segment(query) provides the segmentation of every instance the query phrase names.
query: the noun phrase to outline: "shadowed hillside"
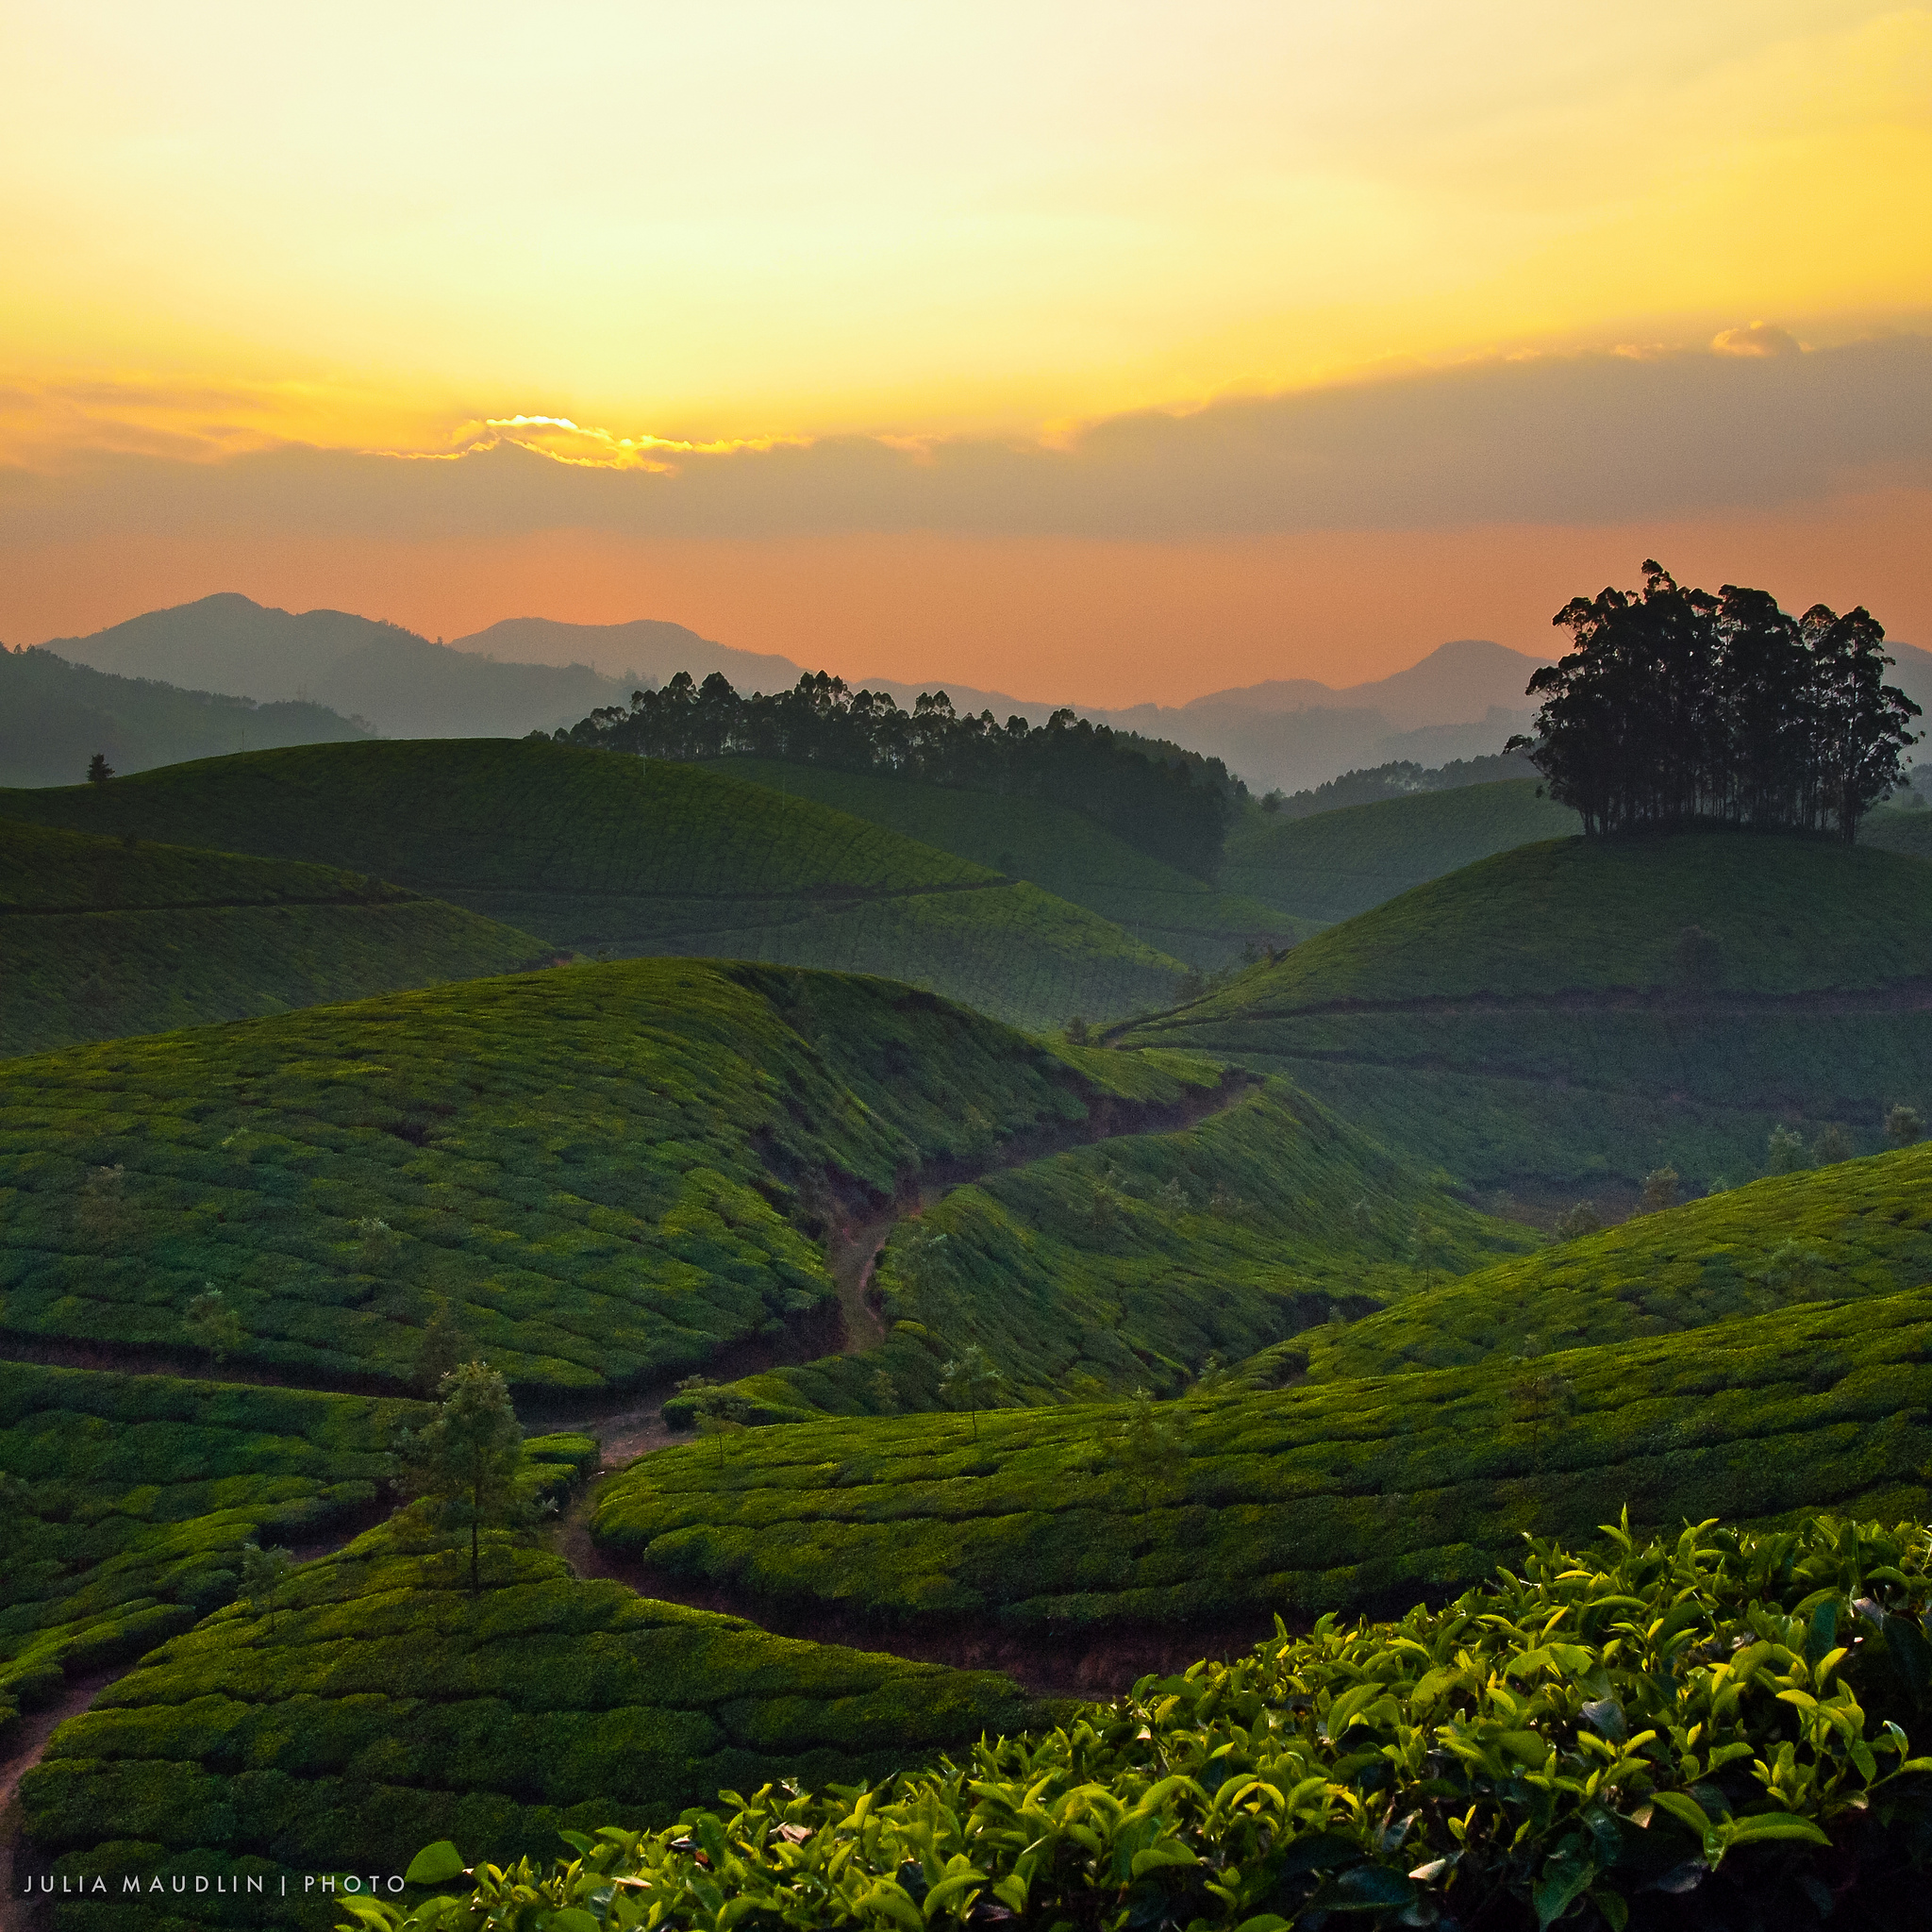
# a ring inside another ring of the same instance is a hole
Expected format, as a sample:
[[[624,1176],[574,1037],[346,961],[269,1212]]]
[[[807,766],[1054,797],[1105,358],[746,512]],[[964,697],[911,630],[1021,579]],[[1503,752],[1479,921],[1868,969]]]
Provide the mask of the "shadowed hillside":
[[[1932,989],[1932,873],[1916,859],[1810,839],[1710,834],[1645,841],[1549,841],[1495,856],[1329,930],[1219,992],[1128,1033],[1129,1041],[1184,1047],[1285,1073],[1389,1145],[1441,1164],[1467,1185],[1551,1192],[1632,1190],[1649,1171],[1669,1162],[1693,1192],[1720,1174],[1735,1181],[1764,1173],[1769,1130],[1787,1124],[1807,1140],[1825,1123],[1841,1127],[1854,1152],[1876,1147],[1886,1107],[1932,1091],[1932,1035],[1923,1018]]]
[[[469,911],[333,868],[106,838],[0,819],[0,1056],[36,1053],[77,1042],[155,1032],[528,968],[542,962],[549,948],[536,939]]]
[[[1168,1002],[1183,967],[1091,911],[839,811],[695,768],[531,741],[482,740],[311,747],[177,767],[97,788],[0,794],[0,814],[75,828],[349,866],[527,930],[558,948],[608,954],[742,958],[883,974],[919,984],[1021,1024],[1058,1024],[1073,1013],[1118,1014]]]

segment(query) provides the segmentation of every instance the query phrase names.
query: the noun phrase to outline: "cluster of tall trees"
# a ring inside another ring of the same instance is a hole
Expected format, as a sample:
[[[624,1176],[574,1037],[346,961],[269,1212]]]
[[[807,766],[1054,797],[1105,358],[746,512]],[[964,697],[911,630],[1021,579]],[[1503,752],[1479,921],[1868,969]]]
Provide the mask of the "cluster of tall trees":
[[[633,691],[628,708],[605,707],[557,737],[558,741],[685,761],[744,755],[884,774],[936,785],[1046,800],[1083,810],[1136,847],[1200,876],[1211,876],[1220,861],[1233,791],[1239,789],[1217,763],[1151,755],[1127,737],[1060,709],[1038,728],[1016,715],[1000,725],[989,711],[959,716],[944,692],[922,693],[908,713],[887,693],[851,688],[822,671],[779,693],[741,695],[720,673],[699,683],[681,672],[658,691]]]
[[[1512,739],[1544,775],[1552,796],[1580,812],[1587,834],[1711,825],[1832,833],[1851,843],[1863,815],[1903,779],[1919,708],[1885,680],[1884,629],[1861,607],[1841,617],[1822,604],[1792,617],[1765,591],[1727,585],[1718,593],[1681,588],[1656,561],[1646,561],[1642,591],[1602,591],[1594,599],[1574,598],[1553,621],[1573,633],[1574,649],[1530,679],[1528,693],[1543,699],[1534,736]]]

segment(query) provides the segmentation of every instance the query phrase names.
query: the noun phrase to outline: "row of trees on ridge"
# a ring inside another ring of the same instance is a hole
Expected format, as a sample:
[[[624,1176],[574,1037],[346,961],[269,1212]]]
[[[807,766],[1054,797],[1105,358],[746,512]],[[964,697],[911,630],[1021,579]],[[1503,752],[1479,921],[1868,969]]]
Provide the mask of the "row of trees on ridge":
[[[1574,598],[1553,621],[1573,633],[1574,649],[1532,677],[1527,693],[1543,699],[1534,736],[1510,740],[1543,773],[1551,796],[1579,811],[1587,835],[1711,825],[1831,833],[1852,843],[1861,817],[1905,779],[1904,754],[1917,738],[1910,725],[1920,708],[1885,681],[1884,628],[1861,607],[1841,617],[1822,603],[1794,618],[1763,591],[1727,585],[1718,593],[1681,588],[1658,563],[1646,560],[1641,592],[1606,589],[1593,599]]]

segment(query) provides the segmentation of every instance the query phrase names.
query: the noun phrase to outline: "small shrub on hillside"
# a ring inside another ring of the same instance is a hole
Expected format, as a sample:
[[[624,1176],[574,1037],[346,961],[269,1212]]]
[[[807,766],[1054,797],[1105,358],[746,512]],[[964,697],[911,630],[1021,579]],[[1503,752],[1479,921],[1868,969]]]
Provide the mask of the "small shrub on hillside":
[[[184,1312],[183,1325],[193,1343],[206,1350],[214,1365],[225,1362],[228,1355],[243,1345],[247,1335],[236,1310],[221,1291],[206,1283],[203,1291],[190,1300]]]
[[[1064,1031],[1065,1037],[1070,1043],[1077,1045],[1088,1044],[1090,1034],[1089,1023],[1083,1015],[1075,1014],[1067,1022]]]
[[[1819,1167],[1833,1165],[1854,1158],[1856,1150],[1849,1137],[1838,1124],[1827,1124],[1818,1134],[1811,1150],[1811,1164]]]
[[[1519,1568],[1447,1605],[1376,1625],[1323,1616],[1305,1637],[1277,1633],[1242,1659],[1143,1680],[1116,1703],[1080,1707],[1046,1734],[985,1739],[968,1755],[869,1789],[770,1784],[653,1833],[569,1834],[575,1857],[552,1868],[485,1865],[488,1846],[433,1846],[412,1873],[419,1884],[470,1878],[472,1890],[404,1909],[365,1899],[344,1902],[348,1932],[490,1932],[763,1925],[797,1928],[941,1924],[1207,1928],[1336,1924],[1612,1928],[1667,1923],[1721,1925],[1914,1923],[1932,1757],[1916,1755],[1932,1673],[1925,1530],[1811,1519],[1793,1531],[1759,1536],[1704,1525],[1646,1543],[1615,1527],[1588,1554],[1532,1540]]]
[[[1916,1108],[1903,1104],[1897,1104],[1890,1108],[1885,1117],[1884,1129],[1888,1139],[1897,1147],[1910,1144],[1923,1138],[1924,1129],[1922,1116]]]
[[[1782,1124],[1772,1128],[1767,1141],[1767,1167],[1772,1174],[1783,1174],[1795,1172],[1806,1165],[1806,1153],[1803,1138],[1793,1129]]]

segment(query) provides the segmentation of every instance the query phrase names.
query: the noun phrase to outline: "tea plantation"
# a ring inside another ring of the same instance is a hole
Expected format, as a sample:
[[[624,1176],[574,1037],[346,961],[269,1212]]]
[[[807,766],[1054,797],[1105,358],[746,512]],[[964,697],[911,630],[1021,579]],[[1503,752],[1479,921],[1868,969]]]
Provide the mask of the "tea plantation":
[[[1819,841],[1711,834],[1646,841],[1551,841],[1504,853],[1330,929],[1213,994],[1124,1034],[1127,1042],[1179,1045],[1286,1074],[1366,1131],[1474,1186],[1584,1192],[1600,1184],[1633,1190],[1653,1168],[1673,1165],[1691,1189],[1762,1174],[1769,1130],[1790,1124],[1809,1141],[1825,1123],[1840,1125],[1857,1152],[1875,1150],[1887,1107],[1932,1091],[1932,1037],[1921,1010],[1932,964],[1932,872],[1913,858]]]
[[[1065,1402],[1148,1389],[1176,1394],[1213,1357],[1229,1363],[1307,1328],[1365,1313],[1419,1284],[1418,1265],[1467,1268],[1528,1244],[1522,1226],[1486,1220],[1278,1079],[1269,1081],[1230,1108],[1175,1133],[1124,1136],[991,1174],[897,1225],[874,1276],[886,1339],[868,1352],[757,1374],[733,1385],[754,1420],[793,1420],[816,1413],[862,1414],[943,1407],[957,1401],[943,1366],[974,1346],[999,1374],[998,1402]],[[690,1407],[674,1400],[665,1413],[678,1421]]]
[[[1330,810],[1299,819],[1282,819],[1251,805],[1228,831],[1221,887],[1324,924],[1350,919],[1418,885],[1518,845],[1575,834],[1581,827],[1575,812],[1539,796],[1534,779],[1512,779]]]
[[[879,973],[931,988],[1021,1024],[1058,1024],[1073,1012],[1111,1016],[1167,1004],[1183,965],[1086,908],[843,812],[697,768],[537,741],[477,740],[309,745],[175,766],[94,787],[0,791],[0,818],[351,867],[539,935],[548,945],[588,953],[752,958],[796,965]]]
[[[1340,1380],[1666,1334],[1809,1303],[1887,1295],[1932,1280],[1932,1148],[1923,1146],[1761,1181],[1475,1272],[1420,1292],[1357,1324],[1313,1337],[1307,1371],[1312,1380]]]
[[[595,1499],[594,1535],[671,1588],[727,1588],[738,1605],[802,1624],[831,1608],[893,1624],[962,1619],[1052,1634],[1113,1624],[1200,1625],[1401,1607],[1474,1585],[1519,1547],[1521,1533],[1574,1537],[1628,1508],[1639,1524],[1665,1526],[1710,1516],[1760,1521],[1817,1507],[1891,1519],[1925,1509],[1932,1442],[1932,1288],[1853,1303],[1824,1304],[1560,1356],[1254,1393],[1204,1394],[1135,1416],[1132,1406],[808,1423],[752,1432],[720,1454],[709,1445],[658,1451],[606,1483]]]
[[[709,768],[791,796],[808,798],[1002,873],[1021,877],[1065,901],[1087,908],[1157,949],[1199,969],[1217,972],[1259,948],[1280,949],[1318,928],[1314,922],[1290,916],[1257,898],[1235,896],[1139,850],[1082,813],[1046,801],[953,789],[809,764],[732,758]]]
[[[0,1362],[0,1749],[18,1713],[55,1695],[67,1676],[131,1660],[233,1597],[242,1543],[301,1541],[375,1504],[392,1429],[420,1404]]]
[[[463,909],[333,868],[118,840],[0,819],[0,981],[8,995],[0,1008],[0,1058],[87,1041],[146,1033],[517,970],[542,963],[551,949],[533,937]]]
[[[213,1288],[241,1324],[232,1357],[316,1378],[408,1384],[426,1318],[446,1301],[470,1341],[516,1383],[581,1389],[668,1377],[708,1364],[726,1346],[808,1331],[836,1337],[836,1299],[816,1238],[843,1203],[884,1202],[934,1165],[1082,1126],[1096,1105],[1167,1104],[1217,1086],[1218,1070],[1183,1059],[1050,1049],[976,1014],[893,983],[747,965],[643,961],[554,970],[18,1060],[0,1090],[0,1333],[143,1347],[174,1358],[192,1344],[187,1305]]]
[[[559,1829],[662,1824],[724,1789],[789,1778],[820,1786],[873,1780],[1037,1721],[1041,1712],[1008,1678],[778,1638],[737,1619],[641,1599],[619,1583],[576,1580],[559,1558],[499,1533],[485,1544],[482,1591],[470,1594],[465,1563],[403,1517],[298,1570],[265,1605],[235,1604],[154,1651],[66,1726],[21,1790],[28,1845],[62,1877],[104,1874],[118,1892],[123,1873],[240,1875],[357,1869],[402,1872],[422,1843],[451,1837],[504,1856],[554,1853]],[[271,1885],[261,1900],[195,1901],[201,1924],[290,1916]],[[71,1908],[66,1924],[120,1924],[114,1903],[95,1917]]]

